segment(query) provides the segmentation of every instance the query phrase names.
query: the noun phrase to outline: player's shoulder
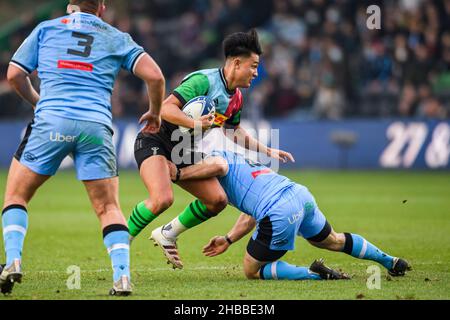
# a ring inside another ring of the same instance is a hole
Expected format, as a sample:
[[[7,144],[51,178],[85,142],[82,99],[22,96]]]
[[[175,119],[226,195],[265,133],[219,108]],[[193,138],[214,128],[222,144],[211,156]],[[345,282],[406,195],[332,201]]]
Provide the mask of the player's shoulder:
[[[210,80],[208,76],[209,75],[202,71],[204,71],[205,70],[200,70],[191,73],[185,76],[181,83],[182,85],[185,84],[193,85],[202,87],[207,88],[211,87],[210,86]]]
[[[118,29],[118,28],[111,25],[105,22],[104,21],[105,27],[106,25],[107,29],[108,27],[110,32],[116,35],[122,40],[128,40],[132,41],[132,38],[130,34],[122,31]]]
[[[196,72],[204,74],[205,75],[219,75],[220,73],[220,69],[218,68],[211,68],[207,69],[202,69]]]
[[[216,72],[218,73],[218,69],[202,69],[190,73],[184,78],[184,82],[185,81],[192,78],[203,79],[207,79]]]
[[[39,30],[58,25],[64,23],[61,21],[65,18],[63,17],[58,17],[60,18],[56,18],[48,20],[43,21],[38,24],[37,25],[34,30]]]

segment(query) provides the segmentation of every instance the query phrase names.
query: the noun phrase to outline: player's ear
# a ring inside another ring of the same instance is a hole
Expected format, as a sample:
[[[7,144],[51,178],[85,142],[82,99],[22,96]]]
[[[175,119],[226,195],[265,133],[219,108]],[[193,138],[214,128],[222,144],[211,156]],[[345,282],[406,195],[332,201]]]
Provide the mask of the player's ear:
[[[240,57],[236,57],[235,59],[234,57],[233,64],[235,68],[236,69],[240,69],[242,62],[241,58]]]
[[[101,2],[100,6],[99,4],[99,9],[98,16],[101,17],[102,17],[106,10],[106,6],[104,2]]]

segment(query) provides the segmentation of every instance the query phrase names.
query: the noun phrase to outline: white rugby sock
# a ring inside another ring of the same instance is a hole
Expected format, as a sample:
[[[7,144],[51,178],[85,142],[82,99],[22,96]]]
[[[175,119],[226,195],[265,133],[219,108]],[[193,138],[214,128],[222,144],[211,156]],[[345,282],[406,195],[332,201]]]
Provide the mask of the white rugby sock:
[[[178,217],[177,217],[174,219],[169,223],[163,227],[162,234],[167,238],[173,239],[177,238],[180,234],[189,229],[186,227],[180,222]]]

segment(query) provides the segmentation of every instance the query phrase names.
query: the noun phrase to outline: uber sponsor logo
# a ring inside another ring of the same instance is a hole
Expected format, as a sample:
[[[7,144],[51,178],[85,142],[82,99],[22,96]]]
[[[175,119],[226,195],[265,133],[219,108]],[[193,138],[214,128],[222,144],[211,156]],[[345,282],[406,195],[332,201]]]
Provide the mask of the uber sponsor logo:
[[[288,218],[288,220],[291,225],[294,224],[301,219],[302,215],[302,212],[298,212],[300,213],[293,214],[292,217]]]
[[[55,142],[63,143],[65,142],[70,143],[75,141],[77,137],[78,136],[65,136],[58,132],[54,133],[55,132],[50,132],[50,141]]]

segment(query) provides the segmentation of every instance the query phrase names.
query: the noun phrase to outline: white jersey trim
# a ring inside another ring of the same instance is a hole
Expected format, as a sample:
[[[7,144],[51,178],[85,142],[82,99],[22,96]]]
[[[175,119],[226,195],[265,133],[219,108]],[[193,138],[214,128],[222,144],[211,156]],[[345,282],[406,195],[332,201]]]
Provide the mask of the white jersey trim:
[[[132,73],[135,74],[135,71],[138,64],[141,59],[146,55],[148,54],[146,52],[142,52],[135,61],[133,66]]]

